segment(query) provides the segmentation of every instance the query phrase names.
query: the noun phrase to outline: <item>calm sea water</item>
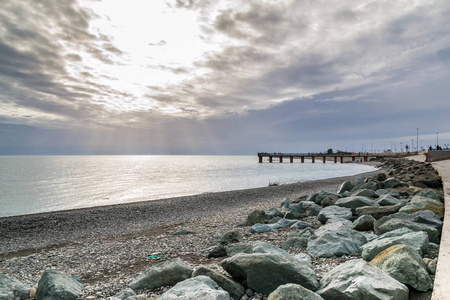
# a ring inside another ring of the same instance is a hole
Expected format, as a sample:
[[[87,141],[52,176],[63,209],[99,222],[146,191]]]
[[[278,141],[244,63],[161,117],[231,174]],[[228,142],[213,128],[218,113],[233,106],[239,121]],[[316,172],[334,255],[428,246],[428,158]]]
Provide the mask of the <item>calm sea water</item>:
[[[320,179],[350,175],[375,170],[371,167],[357,164],[312,163],[307,161],[303,164],[299,163],[267,163],[259,164],[257,156],[0,156],[0,217],[61,210],[158,199],[180,196],[267,186],[274,182],[287,183]]]

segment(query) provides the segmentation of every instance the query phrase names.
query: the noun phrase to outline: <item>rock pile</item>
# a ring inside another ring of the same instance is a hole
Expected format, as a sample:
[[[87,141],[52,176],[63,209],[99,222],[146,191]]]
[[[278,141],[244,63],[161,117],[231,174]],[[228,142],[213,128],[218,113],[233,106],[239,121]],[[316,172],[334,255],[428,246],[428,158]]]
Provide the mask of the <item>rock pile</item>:
[[[248,236],[254,237],[253,242],[243,242],[242,234],[237,230],[224,233],[215,247],[205,254],[212,259],[223,258],[216,270],[203,266],[189,267],[179,257],[153,265],[130,282],[128,288],[115,295],[111,300],[126,299],[148,299],[145,292],[165,286],[172,287],[164,292],[159,299],[270,299],[309,299],[313,300],[356,299],[407,299],[411,290],[424,292],[432,289],[436,260],[422,257],[430,250],[438,248],[444,213],[442,186],[439,176],[429,164],[403,160],[390,160],[384,163],[385,172],[373,178],[362,178],[344,182],[337,192],[328,191],[302,196],[295,200],[285,199],[279,207],[250,212],[244,226],[248,226]],[[53,270],[46,270],[38,284],[36,299],[77,299],[82,294],[82,286],[77,280]],[[0,275],[0,299],[26,299],[30,297],[30,290],[14,278]],[[320,277],[313,262],[323,258],[339,258],[342,262]],[[287,237],[280,248],[269,243],[257,240],[259,235],[285,231]]]

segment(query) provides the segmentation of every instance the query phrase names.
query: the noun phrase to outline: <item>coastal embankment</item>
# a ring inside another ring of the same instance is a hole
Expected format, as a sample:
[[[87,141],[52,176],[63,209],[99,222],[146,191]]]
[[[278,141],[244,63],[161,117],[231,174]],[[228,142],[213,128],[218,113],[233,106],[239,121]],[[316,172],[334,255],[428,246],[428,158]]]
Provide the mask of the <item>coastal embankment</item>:
[[[173,293],[203,293],[202,295],[220,295],[219,299],[284,299],[290,293],[303,293],[312,299],[338,299],[342,296],[358,299],[381,293],[388,299],[430,299],[438,253],[443,213],[443,195],[439,188],[442,184],[435,171],[427,164],[392,159],[384,164],[385,169],[359,175],[246,190],[208,194],[164,200],[5,218],[0,219],[0,266],[2,273],[20,279],[25,291],[31,287],[43,295],[54,280],[66,281],[74,296],[92,300],[116,296],[111,299],[169,299]],[[359,288],[346,288],[356,284]]]

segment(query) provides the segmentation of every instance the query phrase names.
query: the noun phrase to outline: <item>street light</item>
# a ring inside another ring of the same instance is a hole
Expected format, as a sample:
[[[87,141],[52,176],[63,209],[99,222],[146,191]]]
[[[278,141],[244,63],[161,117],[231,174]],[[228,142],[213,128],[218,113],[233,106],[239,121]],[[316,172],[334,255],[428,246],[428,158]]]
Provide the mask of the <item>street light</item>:
[[[413,144],[414,140],[411,140],[412,144],[411,145],[411,153],[413,150]]]
[[[417,155],[419,151],[418,144],[419,139],[418,136],[419,128],[417,128],[417,146],[416,151]]]
[[[437,133],[437,138],[436,151],[438,146],[439,145],[438,138],[438,131]]]

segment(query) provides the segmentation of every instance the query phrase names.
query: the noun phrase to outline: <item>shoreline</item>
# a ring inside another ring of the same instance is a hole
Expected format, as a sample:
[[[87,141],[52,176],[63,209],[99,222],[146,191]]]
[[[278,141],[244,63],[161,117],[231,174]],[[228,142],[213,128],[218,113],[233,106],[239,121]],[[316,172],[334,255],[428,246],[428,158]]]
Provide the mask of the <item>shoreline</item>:
[[[207,219],[229,219],[230,223],[236,223],[236,217],[242,221],[250,209],[264,209],[272,205],[278,205],[281,199],[298,197],[306,194],[323,190],[336,190],[346,179],[372,175],[381,171],[376,170],[349,176],[285,184],[281,185],[213,193],[207,193],[196,195],[146,201],[76,209],[51,212],[4,217],[0,218],[0,258],[11,255],[38,251],[47,247],[54,247],[77,242],[83,242],[105,238],[114,238],[136,234],[158,228]],[[242,212],[242,216],[236,215],[233,221],[227,212],[231,210],[236,214],[236,209]]]

